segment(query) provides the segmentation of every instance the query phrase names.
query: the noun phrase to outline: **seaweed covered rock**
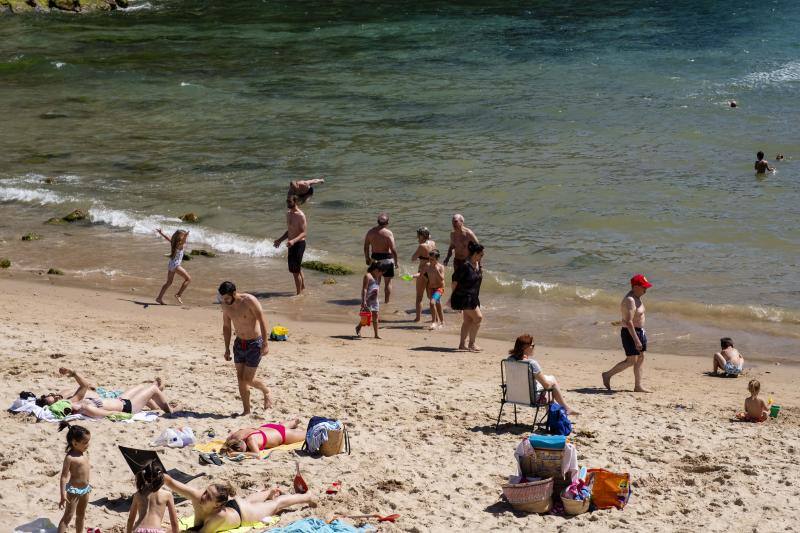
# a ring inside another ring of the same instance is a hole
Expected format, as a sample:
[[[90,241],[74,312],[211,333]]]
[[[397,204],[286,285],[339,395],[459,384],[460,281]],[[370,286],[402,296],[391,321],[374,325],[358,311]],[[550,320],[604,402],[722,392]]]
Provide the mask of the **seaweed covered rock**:
[[[60,269],[54,268],[49,268],[49,269],[47,272],[48,275],[63,275],[64,273]]]
[[[44,224],[51,225],[61,225],[66,223],[66,222],[63,218],[53,217],[44,222],[46,223]]]
[[[4,0],[0,2],[0,11],[10,11],[15,14],[25,13],[32,12],[36,9],[26,1],[28,0]]]
[[[11,265],[12,264],[10,260],[6,258],[2,258],[1,260],[0,258],[0,268],[5,269],[9,268]]]
[[[326,263],[318,261],[306,261],[302,263],[302,267],[307,269],[319,271],[331,275],[348,275],[353,274],[353,271],[349,268],[345,266],[334,263]]]
[[[50,6],[56,9],[67,11],[80,11],[80,5],[78,0],[50,0]]]
[[[22,242],[23,241],[31,241],[40,240],[42,237],[38,234],[33,232],[29,232],[21,237]]]
[[[204,249],[193,249],[190,253],[191,256],[202,256],[206,257],[213,258],[217,257],[217,254],[213,252],[208,251]]]
[[[0,0],[0,13],[10,12],[16,14],[22,14],[35,12],[42,13],[65,11],[75,13],[89,13],[101,11],[108,11],[120,8],[127,8],[129,5],[128,0]]]
[[[76,209],[70,213],[63,218],[64,221],[69,222],[73,222],[82,220],[86,219],[88,215],[87,212],[81,209]]]
[[[181,220],[188,223],[196,223],[199,221],[199,217],[194,213],[192,212],[188,212],[190,213],[186,213],[180,217]]]

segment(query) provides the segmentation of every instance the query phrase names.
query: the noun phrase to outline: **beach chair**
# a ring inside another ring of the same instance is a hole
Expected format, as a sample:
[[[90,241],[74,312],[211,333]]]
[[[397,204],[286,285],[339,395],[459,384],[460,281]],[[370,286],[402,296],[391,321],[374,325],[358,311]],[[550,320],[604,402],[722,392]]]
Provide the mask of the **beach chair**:
[[[496,424],[496,432],[499,428],[499,425],[505,403],[510,403],[514,405],[514,424],[517,425],[517,405],[529,407],[534,409],[533,429],[545,427],[549,406],[553,402],[552,389],[543,389],[535,379],[530,364],[524,361],[504,359],[501,363],[501,382],[502,394],[500,410]],[[540,410],[543,411],[540,417]]]

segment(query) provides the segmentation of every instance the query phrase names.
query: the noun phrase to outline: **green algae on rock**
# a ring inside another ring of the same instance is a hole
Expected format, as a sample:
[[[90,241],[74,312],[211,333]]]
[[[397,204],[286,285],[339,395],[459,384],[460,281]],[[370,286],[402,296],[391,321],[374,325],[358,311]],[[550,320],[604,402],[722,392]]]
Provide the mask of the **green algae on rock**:
[[[190,223],[196,223],[199,221],[199,217],[194,213],[192,211],[181,216],[180,219],[185,222]]]
[[[21,237],[22,242],[23,241],[29,241],[40,240],[42,237],[38,234],[33,232],[29,232]]]
[[[213,258],[217,257],[217,254],[213,252],[208,251],[204,249],[193,249],[190,253],[191,256],[202,256],[206,257]]]
[[[318,261],[307,261],[302,263],[302,267],[307,269],[319,271],[331,275],[348,275],[353,274],[353,271],[349,268],[345,266],[334,263],[326,263]]]
[[[11,262],[9,259],[5,258],[1,259],[0,260],[0,268],[6,269],[10,267],[12,263]]]
[[[48,275],[62,275],[64,274],[62,270],[55,268],[49,268],[49,269],[47,272]]]
[[[86,219],[88,215],[84,210],[80,209],[76,209],[64,217],[63,216],[63,220],[67,222],[73,222]]]

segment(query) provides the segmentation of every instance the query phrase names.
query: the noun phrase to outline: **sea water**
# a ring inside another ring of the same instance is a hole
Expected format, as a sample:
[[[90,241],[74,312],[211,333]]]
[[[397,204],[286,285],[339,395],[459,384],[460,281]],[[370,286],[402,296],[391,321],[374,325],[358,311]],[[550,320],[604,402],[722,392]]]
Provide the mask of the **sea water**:
[[[33,270],[57,252],[73,272],[94,272],[97,284],[161,282],[164,244],[152,236],[155,226],[171,231],[183,225],[176,217],[193,210],[202,220],[191,228],[190,243],[225,253],[214,266],[191,266],[208,270],[208,279],[196,280],[190,291],[212,290],[223,272],[257,282],[263,294],[291,289],[281,250],[271,244],[284,230],[284,198],[289,179],[326,177],[305,209],[309,222],[308,257],[337,261],[362,269],[362,238],[380,212],[389,212],[404,272],[411,272],[416,227],[428,226],[444,256],[452,213],[461,213],[487,248],[482,302],[487,313],[485,332],[512,336],[525,330],[551,342],[616,347],[618,304],[632,273],[644,272],[655,285],[647,296],[654,347],[690,353],[714,350],[717,338],[734,332],[760,355],[794,356],[800,338],[798,205],[800,61],[800,6],[787,1],[735,6],[725,2],[690,3],[472,2],[276,2],[152,0],[112,14],[0,16],[0,195],[2,254]],[[312,289],[311,300],[288,307],[334,317],[358,295],[358,278]],[[16,240],[36,223],[77,207],[88,208],[93,225],[47,230],[49,243],[23,247]],[[779,171],[756,178],[752,164],[759,149]],[[408,312],[411,288],[398,281],[401,318]]]

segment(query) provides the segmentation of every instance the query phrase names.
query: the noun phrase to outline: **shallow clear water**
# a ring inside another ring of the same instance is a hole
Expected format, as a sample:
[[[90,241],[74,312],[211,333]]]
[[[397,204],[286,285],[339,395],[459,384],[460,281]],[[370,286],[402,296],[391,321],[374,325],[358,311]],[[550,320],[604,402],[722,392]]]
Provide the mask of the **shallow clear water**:
[[[786,1],[734,7],[725,2],[674,2],[642,7],[639,2],[573,3],[430,3],[396,6],[375,2],[243,2],[152,1],[142,9],[108,15],[0,17],[0,199],[9,214],[14,204],[43,205],[43,216],[75,206],[91,207],[93,221],[143,234],[157,224],[173,230],[181,213],[195,210],[203,219],[192,238],[225,251],[267,257],[276,253],[269,242],[283,231],[283,198],[290,178],[327,176],[308,209],[311,254],[360,265],[361,239],[379,211],[389,211],[403,260],[412,253],[415,227],[426,224],[444,250],[452,212],[461,212],[488,248],[486,265],[499,280],[486,286],[501,308],[520,309],[545,302],[616,309],[616,302],[632,272],[645,271],[657,287],[649,298],[663,310],[693,322],[710,310],[715,317],[784,324],[787,335],[800,336],[798,206],[800,59],[800,6]],[[756,150],[787,155],[776,174],[759,181],[752,172]],[[62,177],[53,184],[42,184],[43,177]]]

